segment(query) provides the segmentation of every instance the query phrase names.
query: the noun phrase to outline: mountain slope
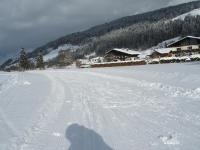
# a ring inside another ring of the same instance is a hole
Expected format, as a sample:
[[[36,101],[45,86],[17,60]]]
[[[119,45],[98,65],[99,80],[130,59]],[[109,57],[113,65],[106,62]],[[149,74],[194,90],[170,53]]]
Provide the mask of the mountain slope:
[[[59,47],[58,46],[65,44],[68,44],[77,45],[85,43],[91,40],[92,37],[97,37],[114,30],[121,28],[127,27],[134,24],[147,21],[152,22],[154,22],[163,19],[169,19],[180,15],[190,11],[194,9],[200,8],[200,1],[194,1],[196,2],[185,3],[187,4],[182,4],[177,6],[173,6],[142,14],[138,14],[138,15],[124,17],[120,19],[112,21],[112,22],[93,27],[88,30],[81,32],[74,33],[60,38],[45,45],[35,49],[31,54],[30,52],[30,56],[34,56],[39,52],[37,51],[43,50],[44,53],[46,53],[45,49],[52,48],[54,49]]]
[[[199,17],[195,21],[195,27],[191,32],[187,32],[183,31],[184,25],[183,27],[184,21],[182,22],[177,21],[171,25],[170,23],[166,25],[164,22],[166,20],[170,20],[176,17],[184,14],[194,10],[200,8],[200,1],[196,1],[192,2],[174,6],[164,8],[150,12],[145,13],[132,16],[123,17],[123,18],[91,28],[85,31],[81,32],[74,33],[60,38],[54,41],[48,43],[36,49],[27,55],[30,58],[35,58],[40,51],[45,55],[56,49],[61,46],[67,44],[76,45],[80,46],[74,54],[75,58],[83,57],[85,55],[94,51],[99,54],[103,54],[107,49],[114,47],[128,47],[133,49],[142,50],[150,47],[165,40],[182,35],[189,34],[199,33],[197,28],[199,24]],[[124,34],[124,30],[127,33],[130,31],[128,30],[135,31],[130,33],[132,34]],[[115,39],[116,41],[109,42],[110,39]],[[169,33],[165,37],[166,31]],[[185,26],[189,24],[185,23]],[[159,31],[157,30],[159,25]],[[5,67],[8,64],[4,64]],[[138,40],[135,42],[134,40]],[[109,39],[106,38],[109,37]]]
[[[186,17],[191,16],[196,16],[200,15],[200,7],[199,9],[195,9],[189,12],[176,17],[177,18],[172,19],[174,20],[178,20],[179,19],[184,20]]]

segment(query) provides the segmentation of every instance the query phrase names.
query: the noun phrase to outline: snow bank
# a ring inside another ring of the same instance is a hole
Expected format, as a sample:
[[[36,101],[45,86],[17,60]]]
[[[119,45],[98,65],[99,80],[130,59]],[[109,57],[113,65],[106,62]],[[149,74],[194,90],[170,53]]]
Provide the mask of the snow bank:
[[[165,62],[168,63],[183,62],[196,61],[200,61],[200,54],[196,54],[189,56],[175,57],[165,57],[152,59],[147,62],[152,63],[160,63],[158,62],[165,63]]]

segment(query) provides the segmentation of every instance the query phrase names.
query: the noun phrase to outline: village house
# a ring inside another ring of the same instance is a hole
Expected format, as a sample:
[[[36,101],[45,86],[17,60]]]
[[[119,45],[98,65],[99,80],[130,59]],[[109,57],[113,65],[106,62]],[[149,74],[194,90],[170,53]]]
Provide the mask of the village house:
[[[172,55],[173,56],[177,57],[182,56],[188,56],[196,54],[200,54],[200,37],[189,36],[185,36],[187,37],[182,38],[179,40],[172,43],[166,46],[171,49]]]
[[[105,56],[104,55],[104,59],[108,62],[124,61],[136,60],[140,58],[138,56],[142,53],[139,53],[139,52],[127,49],[120,49],[116,48],[114,49],[113,49],[107,52]]]
[[[171,57],[172,56],[172,52],[171,48],[159,48],[161,49],[156,49],[148,56],[152,59],[157,59],[165,57]]]
[[[104,62],[104,58],[102,57],[94,57],[96,58],[91,58],[90,61],[92,63],[100,63]]]
[[[197,54],[200,54],[200,37],[189,36],[185,36],[187,37],[181,38],[181,39],[167,45],[167,48],[161,48],[153,50],[153,52],[147,56],[151,59],[161,59],[167,57],[178,57],[189,56]]]

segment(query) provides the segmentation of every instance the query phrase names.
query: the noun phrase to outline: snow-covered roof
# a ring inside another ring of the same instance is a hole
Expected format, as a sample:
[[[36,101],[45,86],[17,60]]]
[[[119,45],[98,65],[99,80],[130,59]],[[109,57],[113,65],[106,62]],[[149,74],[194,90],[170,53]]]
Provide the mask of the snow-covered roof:
[[[171,52],[171,48],[159,48],[161,49],[157,49],[153,50],[161,54],[166,54]]]
[[[142,51],[140,55],[139,56],[140,59],[144,59],[148,56],[149,56],[154,52],[153,49],[149,49]]]
[[[167,45],[168,46],[170,46],[174,44],[183,40],[187,38],[196,39],[200,40],[200,37],[191,36],[187,36],[185,37],[184,37],[178,40]]]
[[[140,55],[141,53],[140,52],[128,49],[123,49],[115,48],[107,52],[108,53],[112,51],[116,51],[120,52],[131,55]]]
[[[102,57],[94,57],[96,58],[92,58],[91,60],[102,59],[104,58]]]

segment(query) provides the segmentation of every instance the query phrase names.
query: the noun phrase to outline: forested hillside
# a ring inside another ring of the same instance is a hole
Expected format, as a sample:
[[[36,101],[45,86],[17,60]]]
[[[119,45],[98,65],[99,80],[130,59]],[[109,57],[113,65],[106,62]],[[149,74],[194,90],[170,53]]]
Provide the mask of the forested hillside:
[[[78,45],[80,48],[74,51],[72,55],[74,59],[81,58],[88,54],[92,52],[96,52],[96,54],[101,55],[106,51],[112,48],[117,47],[119,48],[124,47],[133,49],[138,50],[144,50],[151,47],[156,45],[161,42],[165,40],[179,36],[190,35],[200,36],[200,16],[188,16],[184,19],[180,19],[172,20],[176,17],[191,11],[195,9],[200,8],[200,1],[196,1],[187,3],[175,6],[164,8],[154,11],[136,15],[132,16],[128,16],[120,19],[91,28],[85,31],[71,34],[60,38],[36,49],[32,52],[28,54],[28,58],[35,58],[40,51],[44,55],[50,52],[48,50],[53,50],[64,44]],[[7,61],[8,63],[2,65],[6,66],[10,64],[17,61],[15,58],[15,61]]]
[[[144,24],[156,22],[162,20],[168,20],[197,8],[200,8],[200,1],[195,1],[193,2],[187,3],[175,6],[164,8],[154,11],[136,15],[124,17],[120,19],[112,21],[112,22],[93,27],[88,30],[81,32],[74,33],[60,38],[45,45],[35,49],[36,50],[31,53],[30,52],[30,57],[32,57],[36,56],[39,51],[42,50],[44,54],[47,53],[46,49],[50,48],[54,49],[61,45],[65,44],[80,45],[88,44],[89,43],[95,39],[108,33],[112,31],[117,30],[121,28],[125,28],[135,24],[142,23],[146,23]],[[117,47],[118,45],[114,46]],[[98,49],[93,49],[96,50]]]
[[[144,50],[156,45],[161,42],[175,37],[189,35],[200,36],[200,16],[189,16],[184,19],[186,20],[164,21],[164,20],[156,22],[146,22],[135,24],[131,26],[124,28],[119,29],[108,33],[93,40],[87,47],[83,47],[81,51],[83,51],[87,52],[91,50],[95,50],[97,54],[103,54],[108,50],[115,47],[121,48],[126,47],[124,48],[129,48],[137,50]]]

